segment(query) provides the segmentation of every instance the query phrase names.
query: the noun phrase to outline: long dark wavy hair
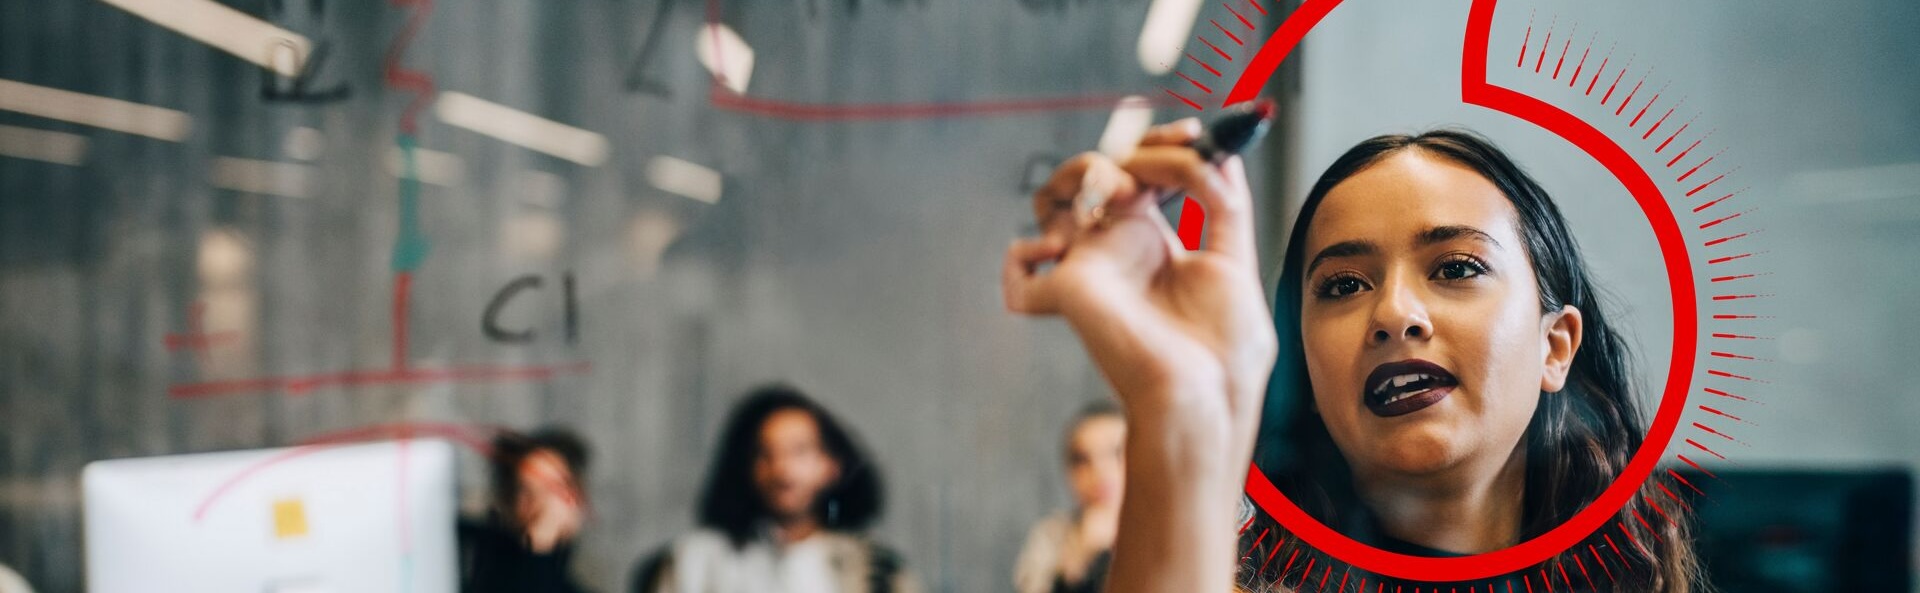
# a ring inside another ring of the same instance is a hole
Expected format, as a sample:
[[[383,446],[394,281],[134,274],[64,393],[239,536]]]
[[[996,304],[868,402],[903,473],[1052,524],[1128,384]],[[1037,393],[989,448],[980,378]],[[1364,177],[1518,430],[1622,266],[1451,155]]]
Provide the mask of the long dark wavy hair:
[[[882,509],[882,489],[879,469],[842,424],[819,403],[791,386],[777,384],[758,387],[740,400],[725,424],[698,510],[698,524],[724,533],[736,546],[744,546],[772,516],[754,482],[753,467],[760,450],[761,429],[775,413],[794,409],[810,414],[818,428],[824,449],[839,465],[840,477],[820,494],[813,506],[814,517],[828,530],[855,532],[865,529],[879,517]]]
[[[1443,129],[1415,135],[1382,135],[1363,141],[1338,158],[1313,185],[1293,226],[1279,277],[1274,316],[1281,349],[1269,390],[1265,427],[1282,430],[1264,436],[1257,459],[1263,470],[1289,499],[1323,524],[1378,547],[1383,540],[1354,490],[1351,473],[1313,405],[1300,328],[1305,237],[1319,205],[1335,186],[1388,157],[1411,150],[1464,165],[1492,182],[1518,211],[1518,229],[1536,277],[1542,314],[1571,305],[1581,310],[1583,334],[1564,389],[1550,398],[1543,393],[1524,437],[1527,454],[1521,540],[1533,539],[1570,519],[1606,489],[1642,445],[1645,416],[1632,388],[1628,349],[1604,305],[1567,224],[1547,192],[1487,139],[1467,131]],[[1656,476],[1608,524],[1579,545],[1532,569],[1511,575],[1514,586],[1543,579],[1564,589],[1678,593],[1701,590],[1681,487]],[[1242,533],[1251,550],[1241,569],[1243,586],[1256,592],[1319,576],[1298,573],[1318,553],[1308,550],[1289,567],[1268,560],[1280,546],[1298,547],[1297,539],[1282,542],[1284,529],[1257,512],[1259,525]],[[1260,542],[1253,533],[1276,532]]]

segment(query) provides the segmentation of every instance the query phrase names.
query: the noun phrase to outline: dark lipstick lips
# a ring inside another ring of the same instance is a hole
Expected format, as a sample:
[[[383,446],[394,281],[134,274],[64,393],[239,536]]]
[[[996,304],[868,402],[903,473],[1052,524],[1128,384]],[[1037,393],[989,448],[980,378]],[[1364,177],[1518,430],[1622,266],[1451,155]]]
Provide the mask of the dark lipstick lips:
[[[1412,413],[1428,407],[1444,399],[1458,384],[1457,378],[1444,368],[1434,363],[1416,358],[1379,365],[1368,377],[1364,384],[1363,400],[1370,411],[1381,417],[1392,417]],[[1420,376],[1401,385],[1394,385],[1395,378],[1409,375]]]

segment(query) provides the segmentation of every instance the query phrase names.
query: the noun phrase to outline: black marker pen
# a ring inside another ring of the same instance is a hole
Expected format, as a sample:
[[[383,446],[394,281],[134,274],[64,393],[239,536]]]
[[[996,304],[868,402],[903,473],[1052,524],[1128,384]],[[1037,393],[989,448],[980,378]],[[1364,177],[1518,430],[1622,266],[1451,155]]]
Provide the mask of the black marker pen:
[[[1205,127],[1203,133],[1190,144],[1207,162],[1218,165],[1256,145],[1265,135],[1276,112],[1272,99],[1264,99],[1227,108],[1226,113],[1217,117]],[[1155,201],[1162,205],[1181,193],[1181,188],[1170,188]]]
[[[1190,142],[1189,146],[1198,152],[1203,159],[1216,166],[1254,146],[1264,137],[1276,112],[1273,100],[1265,100],[1228,107],[1224,113],[1205,126],[1200,136]],[[1082,181],[1080,192],[1072,201],[1078,218],[1085,224],[1105,221],[1105,199],[1113,190],[1101,183],[1094,170],[1089,169]],[[1158,193],[1152,198],[1156,204],[1163,207],[1174,197],[1184,194],[1183,188],[1150,188],[1146,191]]]

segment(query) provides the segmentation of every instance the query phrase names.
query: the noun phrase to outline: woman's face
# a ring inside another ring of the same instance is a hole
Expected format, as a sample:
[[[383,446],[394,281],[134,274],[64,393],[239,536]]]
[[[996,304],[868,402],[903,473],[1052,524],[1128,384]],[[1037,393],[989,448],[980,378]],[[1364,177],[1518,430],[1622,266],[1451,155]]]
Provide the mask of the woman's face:
[[[1458,468],[1496,469],[1513,456],[1543,392],[1559,391],[1578,341],[1579,313],[1571,307],[1543,316],[1530,260],[1518,231],[1517,211],[1492,182],[1465,166],[1416,148],[1393,153],[1337,185],[1325,196],[1307,230],[1301,316],[1303,342],[1316,411],[1359,479],[1443,476]]]
[[[812,414],[804,410],[791,408],[778,411],[768,416],[761,428],[759,453],[754,465],[754,481],[763,501],[777,519],[785,521],[805,518],[814,511],[815,500],[839,477],[840,469],[835,459],[826,449],[818,424]]]
[[[1124,459],[1125,422],[1117,416],[1096,416],[1080,422],[1073,430],[1068,441],[1068,470],[1069,480],[1077,501],[1082,508],[1116,508],[1121,500],[1125,474]]]

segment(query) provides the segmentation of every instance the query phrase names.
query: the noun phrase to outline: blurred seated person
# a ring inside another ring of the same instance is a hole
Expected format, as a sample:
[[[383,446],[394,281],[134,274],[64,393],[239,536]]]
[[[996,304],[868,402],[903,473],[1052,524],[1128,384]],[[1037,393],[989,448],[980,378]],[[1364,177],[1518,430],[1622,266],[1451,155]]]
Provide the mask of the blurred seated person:
[[[0,593],[33,593],[33,590],[24,578],[9,568],[4,564],[0,564]]]
[[[461,583],[464,593],[572,593],[584,591],[569,573],[574,543],[587,513],[582,479],[588,459],[588,448],[579,437],[567,429],[550,428],[528,435],[504,432],[494,439],[491,460],[491,507],[486,518],[464,519],[459,526]]]
[[[749,393],[735,408],[725,425],[698,510],[698,529],[676,539],[637,566],[631,586],[635,593],[915,593],[920,590],[897,554],[862,533],[880,514],[882,498],[879,470],[837,420],[815,401],[789,386],[767,386]]]
[[[1124,453],[1126,426],[1120,406],[1110,400],[1097,400],[1084,407],[1067,425],[1064,441],[1066,473],[1075,499],[1075,508],[1046,517],[1032,528],[1015,566],[1014,581],[1017,593],[1098,593],[1104,590],[1108,563],[1117,529],[1125,476]]]

